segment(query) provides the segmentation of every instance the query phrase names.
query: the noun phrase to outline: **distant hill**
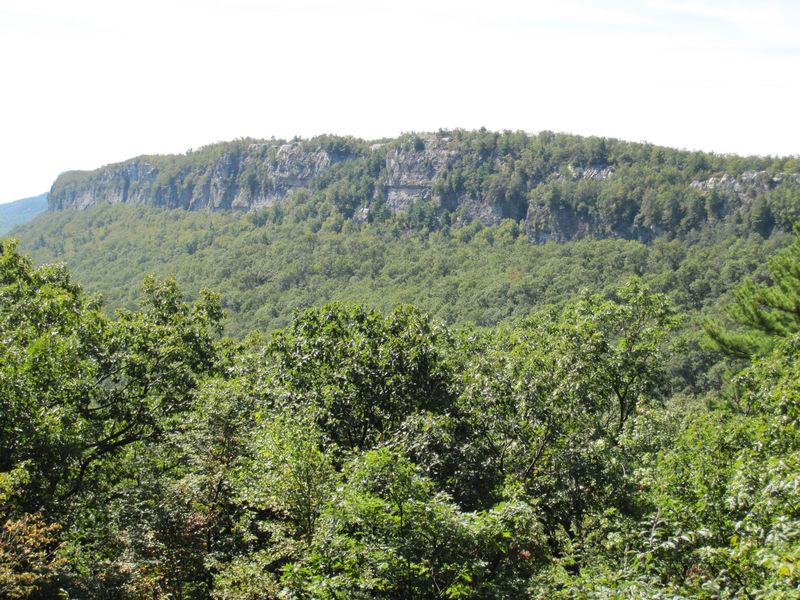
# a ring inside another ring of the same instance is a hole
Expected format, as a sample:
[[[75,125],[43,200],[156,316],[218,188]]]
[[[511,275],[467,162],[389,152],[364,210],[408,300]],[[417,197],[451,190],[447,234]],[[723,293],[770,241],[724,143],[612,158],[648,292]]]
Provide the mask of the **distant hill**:
[[[0,235],[4,235],[17,226],[25,223],[31,220],[37,215],[47,209],[47,202],[48,194],[45,193],[38,196],[19,200],[4,204],[0,204]]]
[[[624,238],[648,243],[661,235],[681,235],[730,218],[747,222],[749,228],[767,236],[774,227],[785,229],[795,216],[800,194],[800,165],[795,158],[747,157],[694,152],[612,139],[551,133],[444,130],[434,133],[409,133],[393,139],[367,141],[349,137],[321,136],[309,139],[273,140],[244,139],[207,146],[180,155],[142,156],[91,171],[70,171],[59,176],[49,193],[49,209],[80,209],[109,204],[132,204],[158,208],[181,208],[200,212],[249,211],[272,207],[308,222],[375,223],[396,217],[409,218],[425,228],[459,227],[476,221],[489,226],[507,218],[520,224],[531,241],[571,241],[584,238]]]
[[[105,297],[108,307],[135,306],[144,274],[174,275],[191,295],[204,286],[220,292],[229,315],[225,325],[233,335],[288,325],[295,310],[335,300],[363,303],[386,310],[399,303],[412,303],[448,323],[469,323],[487,326],[527,315],[543,304],[571,301],[583,287],[595,292],[612,289],[630,275],[639,275],[657,290],[670,293],[680,309],[688,313],[707,309],[744,276],[763,277],[767,256],[790,241],[793,220],[800,218],[800,163],[792,158],[722,156],[608,139],[561,134],[454,130],[406,135],[390,140],[369,141],[329,136],[300,140],[241,140],[212,145],[180,155],[139,157],[92,171],[62,173],[49,193],[49,210],[15,232],[21,248],[39,262],[66,262],[77,280]]]

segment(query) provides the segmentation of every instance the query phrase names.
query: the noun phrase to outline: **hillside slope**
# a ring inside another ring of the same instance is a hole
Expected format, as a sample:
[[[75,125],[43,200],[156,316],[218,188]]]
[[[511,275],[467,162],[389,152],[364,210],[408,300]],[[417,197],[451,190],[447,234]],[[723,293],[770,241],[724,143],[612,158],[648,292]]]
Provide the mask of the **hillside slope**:
[[[143,157],[87,173],[61,175],[52,188],[49,212],[14,233],[37,262],[65,261],[88,290],[102,292],[110,308],[135,305],[144,274],[174,275],[191,295],[206,286],[221,293],[230,334],[243,335],[252,329],[269,330],[288,325],[295,310],[335,300],[363,303],[383,309],[410,302],[448,323],[467,323],[487,326],[532,313],[538,305],[571,301],[585,288],[598,293],[616,287],[632,274],[642,277],[657,290],[669,293],[686,314],[708,309],[744,276],[764,277],[767,256],[790,241],[791,220],[800,214],[800,175],[796,159],[726,157],[595,138],[562,135],[455,131],[412,135],[373,144],[349,138],[324,137],[289,142],[240,140],[173,157]],[[243,192],[253,201],[248,210],[227,210]]]
[[[4,204],[0,204],[0,235],[3,235],[15,227],[29,221],[39,214],[47,209],[47,200],[48,194],[46,193],[38,196],[19,200]]]
[[[566,243],[531,244],[518,224],[508,220],[492,226],[473,225],[432,231],[395,219],[382,223],[344,226],[340,231],[326,227],[316,230],[298,215],[274,222],[272,211],[250,213],[200,213],[115,204],[79,211],[48,212],[16,232],[22,248],[39,263],[64,261],[89,290],[102,292],[109,307],[135,306],[144,274],[176,275],[183,288],[195,295],[202,286],[221,292],[229,334],[242,335],[254,328],[269,330],[289,324],[294,310],[336,300],[363,303],[386,310],[401,302],[417,305],[445,322],[489,325],[531,313],[538,305],[570,301],[585,287],[597,293],[617,286],[629,275],[641,276],[658,290],[669,292],[684,311],[692,312],[711,305],[743,276],[761,273],[768,255],[789,241],[789,234],[777,231],[767,238],[732,223],[710,227],[689,238],[674,241],[661,236],[649,245],[633,240],[587,239]]]
[[[430,226],[459,225],[479,220],[484,226],[508,218],[522,224],[531,241],[566,241],[587,237],[611,237],[649,241],[663,234],[678,235],[733,216],[766,236],[774,226],[785,228],[800,200],[800,166],[796,159],[749,158],[683,151],[604,138],[587,138],[562,134],[457,130],[404,135],[396,139],[371,142],[351,138],[323,136],[306,140],[240,140],[212,145],[181,155],[140,157],[92,171],[63,173],[49,192],[50,209],[86,208],[100,204],[121,203],[205,211],[246,210],[303,203],[312,205],[313,216],[341,222],[379,222],[398,214],[421,214]]]

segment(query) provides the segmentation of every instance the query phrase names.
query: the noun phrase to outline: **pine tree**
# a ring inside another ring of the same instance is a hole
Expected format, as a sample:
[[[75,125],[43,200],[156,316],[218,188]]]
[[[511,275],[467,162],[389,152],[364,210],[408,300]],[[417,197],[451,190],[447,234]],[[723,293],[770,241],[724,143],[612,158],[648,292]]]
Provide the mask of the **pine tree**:
[[[710,346],[730,356],[746,358],[769,351],[778,340],[791,336],[800,331],[800,225],[795,224],[796,239],[792,244],[769,259],[770,283],[761,285],[748,278],[734,291],[734,301],[725,308],[726,315],[734,325],[717,321],[706,321],[704,328]]]

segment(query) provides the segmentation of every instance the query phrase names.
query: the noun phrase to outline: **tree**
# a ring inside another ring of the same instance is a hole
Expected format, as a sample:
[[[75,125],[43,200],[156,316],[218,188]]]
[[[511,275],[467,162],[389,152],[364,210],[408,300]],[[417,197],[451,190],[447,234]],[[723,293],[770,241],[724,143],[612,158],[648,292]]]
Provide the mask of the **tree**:
[[[410,307],[399,307],[386,317],[364,308],[332,304],[319,309],[310,309],[298,315],[291,327],[275,335],[268,346],[263,391],[276,406],[309,411],[329,441],[342,449],[369,448],[399,425],[406,416],[418,410],[435,410],[451,401],[450,376],[441,345],[445,333],[420,312]]]
[[[65,561],[58,555],[59,543],[57,536],[60,525],[45,522],[40,514],[14,515],[13,496],[18,493],[27,480],[27,474],[22,466],[8,472],[0,472],[0,595],[5,598],[14,599],[26,598],[41,594],[42,596],[56,593],[52,585]]]
[[[124,584],[132,597],[167,595],[186,598],[206,598],[215,588],[216,575],[246,549],[250,549],[249,539],[252,516],[249,505],[241,499],[239,482],[251,458],[250,446],[254,427],[255,398],[248,380],[238,377],[227,379],[213,377],[201,384],[190,409],[183,413],[180,423],[157,439],[148,440],[133,456],[120,457],[115,460],[126,466],[130,476],[115,484],[108,511],[110,538],[104,545],[117,547],[112,559],[91,567],[109,572],[116,569],[125,574]],[[95,508],[95,515],[103,509]]]
[[[486,513],[463,513],[445,494],[437,493],[431,482],[401,454],[383,448],[363,453],[345,467],[344,480],[320,517],[320,525],[312,541],[310,554],[287,571],[286,582],[299,593],[322,598],[358,597],[405,598],[518,597],[524,591],[526,579],[542,559],[541,537],[535,509],[522,501],[512,500]]]
[[[497,333],[495,341],[475,347],[459,406],[472,441],[464,456],[478,463],[494,480],[494,496],[507,478],[518,481],[530,496],[539,499],[553,553],[562,553],[562,538],[580,539],[588,514],[600,507],[631,511],[631,490],[635,483],[627,476],[632,460],[619,440],[639,408],[645,410],[657,404],[664,390],[664,336],[674,322],[670,305],[662,295],[652,293],[634,279],[620,290],[616,301],[588,295],[559,313],[553,309],[530,319],[514,330]],[[469,467],[471,472],[481,472],[477,465]]]
[[[250,505],[272,514],[279,520],[288,520],[294,528],[297,536],[309,541],[315,532],[316,523],[323,506],[327,501],[336,481],[336,473],[333,467],[331,452],[326,453],[324,438],[317,425],[309,417],[287,411],[262,416],[263,421],[254,439],[254,456],[243,483],[244,487],[242,494]]]
[[[800,226],[795,226],[795,242],[769,259],[770,284],[758,284],[748,278],[735,289],[733,302],[725,308],[730,323],[708,320],[704,324],[704,331],[711,347],[733,357],[742,358],[766,354],[780,340],[800,331]]]
[[[637,562],[637,571],[651,574],[681,589],[686,596],[702,598],[769,598],[792,597],[800,583],[800,534],[800,508],[796,500],[800,477],[800,365],[797,336],[779,343],[769,355],[756,361],[736,378],[738,406],[724,405],[713,411],[692,411],[670,447],[665,448],[653,477],[650,493],[654,508]]]
[[[31,477],[21,502],[31,510],[54,508],[53,500],[65,501],[81,491],[88,477],[99,476],[99,463],[129,445],[160,434],[175,415],[187,409],[200,374],[212,371],[216,360],[215,340],[221,315],[218,298],[206,292],[194,306],[184,303],[173,279],[160,283],[149,277],[144,284],[145,308],[141,312],[121,311],[114,321],[100,310],[99,302],[85,295],[71,280],[63,267],[44,266],[37,269],[17,253],[14,244],[2,242],[0,258],[0,334],[5,342],[0,351],[0,471],[7,471],[24,463]]]

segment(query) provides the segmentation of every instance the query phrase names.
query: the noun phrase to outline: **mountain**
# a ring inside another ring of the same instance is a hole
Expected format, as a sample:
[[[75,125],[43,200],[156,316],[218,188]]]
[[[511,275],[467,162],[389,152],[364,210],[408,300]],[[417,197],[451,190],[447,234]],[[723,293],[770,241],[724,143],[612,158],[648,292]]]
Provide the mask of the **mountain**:
[[[615,288],[631,275],[639,276],[659,291],[669,293],[682,311],[692,314],[709,308],[745,275],[763,279],[767,256],[790,241],[791,221],[800,215],[800,167],[795,159],[725,156],[605,139],[557,134],[455,130],[373,142],[328,136],[304,140],[242,140],[212,145],[183,155],[140,157],[92,171],[64,173],[55,181],[49,196],[50,211],[15,232],[22,248],[38,263],[66,261],[77,280],[104,297],[109,308],[136,306],[144,274],[173,275],[193,295],[205,286],[222,294],[228,334],[243,335],[255,327],[267,331],[287,325],[296,310],[334,300],[358,302],[387,311],[400,302],[415,304],[447,323],[489,325],[527,315],[543,304],[562,304],[575,298],[583,287],[597,292]]]
[[[3,235],[15,227],[31,220],[37,215],[47,209],[47,202],[48,194],[45,193],[38,196],[19,200],[4,204],[0,204],[0,235]]]
[[[267,295],[246,297],[247,310],[268,315],[282,298],[305,302],[307,288],[333,282],[318,297],[358,284],[396,293],[425,280],[414,292],[421,300],[445,291],[447,305],[469,320],[459,300],[469,298],[476,313],[543,300],[535,283],[564,278],[599,291],[494,328],[450,327],[408,305],[382,312],[337,303],[296,311],[288,325],[267,338],[252,320],[244,340],[219,339],[220,297],[202,292],[189,304],[175,281],[146,277],[140,308],[109,314],[59,266],[34,267],[12,242],[0,240],[0,591],[5,598],[312,598],[555,598],[796,598],[800,583],[800,518],[796,494],[800,469],[800,297],[799,240],[769,261],[770,286],[745,280],[732,303],[712,321],[716,346],[735,351],[741,372],[715,362],[696,327],[683,328],[670,300],[635,278],[616,288],[603,285],[627,271],[640,271],[652,284],[708,301],[720,290],[708,286],[763,264],[766,240],[733,222],[703,231],[719,238],[708,247],[699,239],[601,240],[531,244],[513,221],[456,232],[399,229],[397,222],[312,232],[304,221],[276,223],[277,213],[211,214],[117,204],[41,215],[29,227],[79,261],[94,282],[101,268],[131,266],[128,279],[157,259],[171,269],[182,263],[202,278],[216,275],[245,292],[266,284]]]
[[[531,241],[567,241],[585,237],[651,240],[662,234],[678,235],[735,214],[766,235],[775,226],[786,228],[800,196],[800,167],[796,159],[726,156],[677,150],[610,139],[561,134],[456,130],[404,135],[395,139],[368,141],[347,137],[322,136],[306,140],[241,140],[211,145],[182,155],[143,156],[92,171],[70,171],[58,177],[49,194],[49,209],[83,209],[100,204],[123,203],[198,211],[249,210],[300,203],[311,204],[334,218],[355,222],[380,221],[397,214],[422,214],[434,225],[463,225],[477,220],[486,226],[508,218],[521,224]]]
[[[142,157],[91,172],[64,174],[54,183],[49,210],[13,231],[20,243],[0,239],[0,526],[0,597],[222,598],[309,597],[332,598],[790,598],[800,587],[800,516],[795,498],[800,468],[800,318],[800,240],[790,231],[800,215],[800,176],[797,159],[721,156],[594,138],[559,135],[455,131],[372,142],[330,137],[284,142],[239,140],[172,157]]]

